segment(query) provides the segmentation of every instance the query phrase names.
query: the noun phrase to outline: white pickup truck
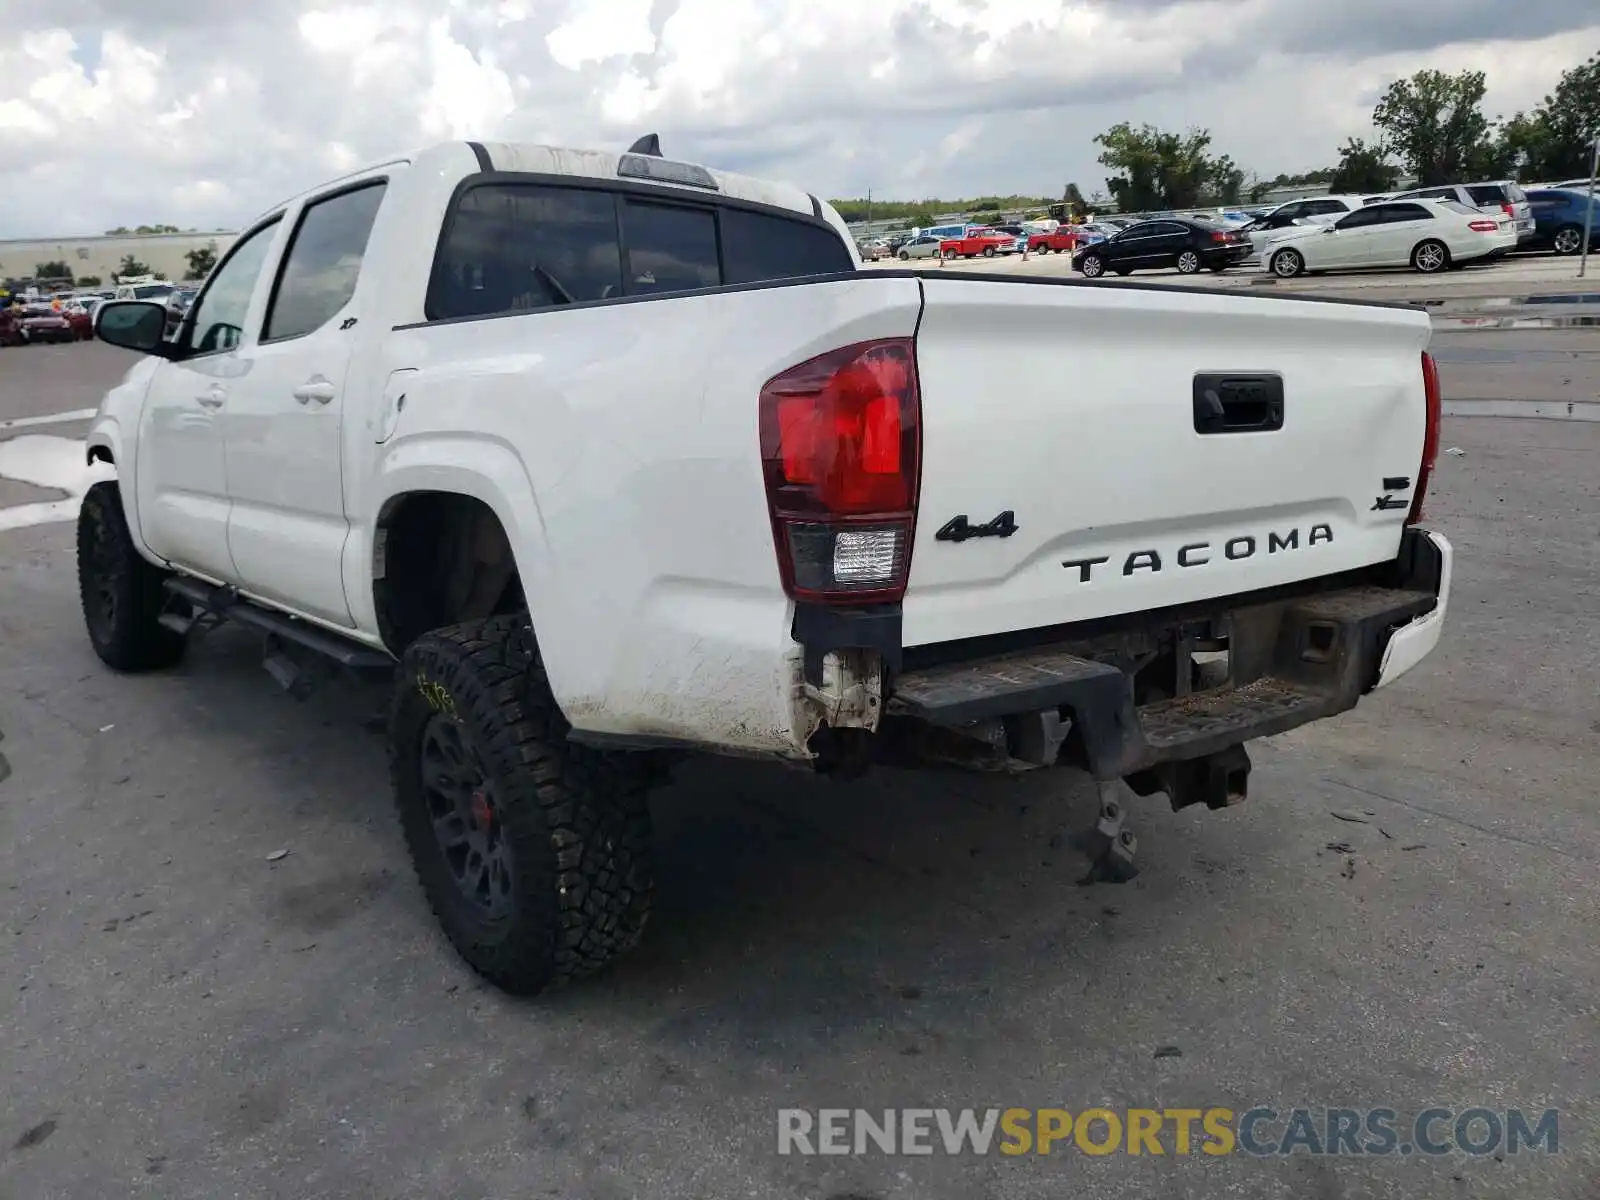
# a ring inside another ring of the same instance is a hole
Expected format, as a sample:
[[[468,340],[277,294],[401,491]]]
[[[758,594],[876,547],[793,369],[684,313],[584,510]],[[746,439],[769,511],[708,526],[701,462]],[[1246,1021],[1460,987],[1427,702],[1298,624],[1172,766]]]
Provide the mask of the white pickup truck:
[[[78,532],[82,603],[94,650],[116,670],[170,666],[194,634],[225,618],[262,630],[273,674],[297,688],[327,659],[396,678],[388,730],[396,804],[421,883],[447,934],[469,964],[506,989],[529,993],[597,968],[640,938],[652,891],[647,786],[686,748],[856,772],[875,761],[1010,771],[1071,765],[1112,786],[1220,808],[1246,795],[1246,742],[1340,712],[1417,664],[1438,641],[1450,583],[1451,546],[1419,524],[1441,409],[1425,313],[1401,307],[1070,280],[861,269],[845,225],[807,193],[666,159],[646,140],[626,154],[457,142],[380,164],[283,203],[242,232],[170,339],[163,305],[109,301],[95,315],[102,340],[147,354],[103,400],[87,449],[117,472],[85,497]],[[1104,858],[1132,845],[1106,810],[1099,824]]]

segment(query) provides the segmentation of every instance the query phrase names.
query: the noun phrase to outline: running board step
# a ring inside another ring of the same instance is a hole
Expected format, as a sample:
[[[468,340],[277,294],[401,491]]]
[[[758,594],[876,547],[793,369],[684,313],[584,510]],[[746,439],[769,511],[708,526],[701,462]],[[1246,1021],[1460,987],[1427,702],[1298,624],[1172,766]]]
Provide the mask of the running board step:
[[[195,618],[174,612],[164,612],[157,619],[158,625],[181,636],[187,636],[195,626],[196,622]]]
[[[298,645],[351,669],[392,670],[396,661],[385,653],[369,648],[291,616],[266,609],[237,594],[233,589],[214,586],[190,578],[174,576],[164,582],[166,590],[193,605],[197,612],[239,622]],[[168,628],[178,630],[163,617],[160,622]]]

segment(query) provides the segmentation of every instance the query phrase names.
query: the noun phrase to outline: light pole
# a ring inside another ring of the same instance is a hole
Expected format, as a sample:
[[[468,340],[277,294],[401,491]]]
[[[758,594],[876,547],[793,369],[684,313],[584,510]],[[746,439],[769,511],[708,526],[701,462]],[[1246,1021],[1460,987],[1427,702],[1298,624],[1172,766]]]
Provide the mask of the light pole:
[[[1585,277],[1587,260],[1592,232],[1595,196],[1596,174],[1600,167],[1600,129],[1595,134],[1592,152],[1587,204],[1585,214],[1584,231],[1578,278]]]

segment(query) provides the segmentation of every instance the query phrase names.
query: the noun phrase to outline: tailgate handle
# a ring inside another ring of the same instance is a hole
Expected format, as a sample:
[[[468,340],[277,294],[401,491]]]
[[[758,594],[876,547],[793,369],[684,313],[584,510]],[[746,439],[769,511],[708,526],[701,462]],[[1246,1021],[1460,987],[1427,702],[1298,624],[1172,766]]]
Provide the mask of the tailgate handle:
[[[1193,415],[1195,431],[1200,434],[1216,434],[1275,431],[1282,428],[1284,416],[1284,393],[1282,377],[1276,374],[1196,374],[1193,383]]]

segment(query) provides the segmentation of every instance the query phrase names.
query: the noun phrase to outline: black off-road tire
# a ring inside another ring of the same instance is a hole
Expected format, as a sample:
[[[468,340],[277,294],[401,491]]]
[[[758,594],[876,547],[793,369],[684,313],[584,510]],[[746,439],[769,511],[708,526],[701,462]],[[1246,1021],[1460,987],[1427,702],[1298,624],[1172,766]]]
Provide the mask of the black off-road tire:
[[[635,755],[597,751],[567,741],[568,726],[551,696],[527,617],[504,615],[427,633],[404,652],[390,709],[389,748],[392,781],[401,824],[422,888],[447,937],[469,966],[508,993],[530,995],[593,973],[638,943],[646,924],[652,897],[652,837],[645,790],[650,774]],[[492,813],[484,825],[503,839],[492,850],[510,865],[496,915],[460,886],[433,818],[449,805],[424,782],[424,752],[445,728],[465,746],[482,774],[481,791]]]
[[[162,584],[167,574],[143,558],[134,547],[116,481],[94,483],[82,500],[77,527],[77,556],[80,600],[90,641],[99,658],[115,670],[126,672],[148,671],[175,665],[184,654],[184,636],[157,623],[168,599]]]

